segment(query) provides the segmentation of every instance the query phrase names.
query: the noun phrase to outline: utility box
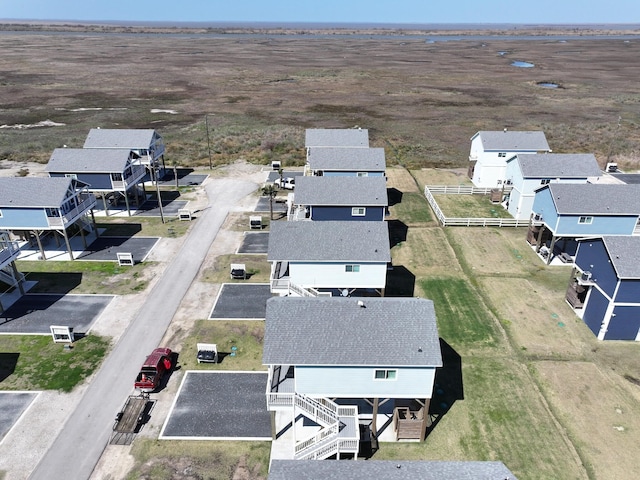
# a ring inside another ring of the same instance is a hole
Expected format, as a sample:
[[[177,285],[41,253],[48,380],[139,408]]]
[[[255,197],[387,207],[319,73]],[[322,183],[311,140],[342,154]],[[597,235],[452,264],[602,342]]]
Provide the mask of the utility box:
[[[65,326],[61,326],[51,325],[50,329],[54,343],[73,343],[74,339],[73,327]]]
[[[260,216],[250,216],[249,221],[250,219],[250,229],[257,229],[262,230],[263,227],[262,222],[262,217]]]
[[[117,258],[119,266],[134,266],[134,262],[135,263],[133,258],[132,253],[122,252],[117,252]]]

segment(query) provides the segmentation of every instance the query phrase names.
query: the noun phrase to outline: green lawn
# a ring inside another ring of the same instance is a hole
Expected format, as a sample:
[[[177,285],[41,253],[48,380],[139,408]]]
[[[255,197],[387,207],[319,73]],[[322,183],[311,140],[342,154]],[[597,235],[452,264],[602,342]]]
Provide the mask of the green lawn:
[[[253,283],[269,283],[270,275],[270,265],[266,259],[266,255],[246,254],[231,254],[227,255],[221,255],[216,258],[213,267],[205,269],[201,280],[212,283],[245,283],[249,281]],[[247,280],[234,280],[230,278],[230,263],[238,263],[245,264],[247,273],[250,275]]]
[[[508,211],[499,204],[492,203],[489,196],[481,195],[438,194],[433,196],[445,216],[453,218],[512,218]]]
[[[410,225],[431,222],[433,219],[431,209],[424,195],[417,193],[403,193],[401,199],[402,200],[389,208],[391,216],[402,220],[405,224]]]
[[[3,390],[59,390],[68,392],[90,375],[99,366],[106,354],[109,347],[109,340],[98,336],[89,335],[75,342],[70,350],[64,349],[62,344],[54,344],[50,335],[1,335],[0,340],[0,351],[4,353],[0,358],[0,377]]]
[[[97,217],[96,224],[99,229],[107,229],[99,234],[102,236],[123,236],[127,237],[136,236],[165,237],[178,237],[184,235],[193,222],[183,221],[173,216],[165,216],[165,222],[163,223],[160,217],[137,217]]]

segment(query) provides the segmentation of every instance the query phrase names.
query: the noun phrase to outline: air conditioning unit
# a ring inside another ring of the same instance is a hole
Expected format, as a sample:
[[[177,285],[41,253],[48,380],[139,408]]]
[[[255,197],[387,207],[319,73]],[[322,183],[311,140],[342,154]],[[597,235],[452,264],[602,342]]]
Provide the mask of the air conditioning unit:
[[[537,221],[542,221],[542,216],[539,214],[535,214],[534,216],[534,220]]]
[[[586,282],[591,280],[592,276],[592,273],[589,271],[583,271],[581,275],[581,280]]]
[[[613,162],[610,162],[606,164],[606,172],[609,173],[613,173],[618,171],[618,168],[617,163]]]

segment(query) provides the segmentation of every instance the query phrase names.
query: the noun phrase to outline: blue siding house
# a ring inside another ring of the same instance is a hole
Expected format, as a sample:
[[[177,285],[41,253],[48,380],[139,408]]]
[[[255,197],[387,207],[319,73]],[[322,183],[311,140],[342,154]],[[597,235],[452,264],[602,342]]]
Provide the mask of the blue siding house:
[[[573,256],[577,248],[576,238],[597,237],[607,235],[634,235],[640,214],[640,185],[612,184],[569,184],[551,183],[536,190],[532,211],[532,220],[527,239],[532,245],[536,245],[536,252],[547,252],[547,262],[549,263],[554,255],[564,253]]]
[[[0,229],[23,232],[28,238],[32,233],[37,242],[43,259],[47,259],[40,240],[41,233],[48,232],[63,237],[72,260],[73,255],[69,242],[68,229],[76,224],[86,248],[85,229],[95,232],[95,220],[87,218],[96,204],[96,197],[88,191],[88,184],[69,177],[0,177]]]
[[[22,296],[25,292],[23,285],[25,279],[24,275],[19,272],[16,266],[15,261],[21,253],[17,242],[11,240],[10,235],[8,231],[0,231],[0,284],[4,284],[9,285],[10,289],[15,287]],[[0,315],[8,306],[3,304],[3,297],[6,293],[4,287],[0,291]]]
[[[136,153],[129,149],[97,149],[85,149],[59,148],[54,150],[45,169],[51,177],[68,177],[75,178],[87,184],[89,191],[102,197],[104,211],[108,214],[109,204],[107,197],[111,196],[117,201],[120,196],[124,198],[127,211],[130,216],[129,194],[134,194],[136,205],[139,205],[138,185],[141,184],[144,192],[143,180],[146,173],[145,167]]]
[[[273,222],[270,227],[267,259],[271,264],[270,280],[272,293],[284,296],[315,296],[319,294],[332,295],[370,294],[374,291],[383,296],[386,283],[387,267],[391,260],[388,226],[386,222],[356,222],[352,221],[288,222]]]
[[[355,177],[337,176],[331,177],[303,176],[297,178],[293,200],[289,202],[289,220],[340,221],[384,221],[388,202],[386,181],[385,177]]]
[[[314,147],[308,149],[307,162],[305,169],[305,175],[324,176],[384,176],[386,168],[385,152],[383,148],[360,148],[338,147]]]
[[[91,130],[86,138],[83,148],[104,148],[127,149],[133,151],[141,160],[141,162],[154,176],[157,172],[158,178],[164,177],[166,167],[164,159],[165,147],[163,140],[159,133],[152,129],[106,129],[96,128]]]
[[[506,202],[507,211],[516,219],[530,219],[536,189],[550,183],[586,183],[590,178],[593,184],[602,174],[595,157],[593,154],[558,154],[547,153],[543,154],[519,154],[506,161],[505,183],[512,188]]]
[[[567,292],[566,299],[599,340],[631,340],[640,341],[640,236],[605,236],[601,238],[583,239],[579,241],[575,260],[575,268]]]
[[[343,454],[357,455],[360,424],[371,427],[372,434],[377,436],[378,406],[384,404],[392,412],[396,439],[424,440],[429,420],[429,405],[433,390],[436,368],[443,366],[434,307],[431,300],[412,298],[295,298],[275,297],[267,300],[263,357],[263,362],[269,369],[267,388],[267,406],[270,411],[286,412],[274,426],[274,442],[278,441],[283,431],[293,429],[293,439],[289,459],[322,459]],[[315,436],[306,435],[300,416],[305,417],[321,428]]]

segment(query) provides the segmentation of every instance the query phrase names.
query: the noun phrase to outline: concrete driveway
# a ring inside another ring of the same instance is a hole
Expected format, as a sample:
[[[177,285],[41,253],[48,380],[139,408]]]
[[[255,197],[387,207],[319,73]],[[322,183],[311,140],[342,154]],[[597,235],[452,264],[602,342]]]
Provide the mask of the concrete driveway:
[[[20,418],[22,414],[26,411],[38,394],[38,392],[0,392],[0,412],[3,412],[0,416],[0,442],[1,444],[5,436]]]
[[[222,285],[212,311],[209,317],[211,319],[240,320],[261,320],[265,318],[266,314],[266,300],[272,296],[269,284],[229,284]]]
[[[268,246],[269,232],[245,232],[243,239],[240,246],[237,251],[238,254],[266,254],[268,250]]]

